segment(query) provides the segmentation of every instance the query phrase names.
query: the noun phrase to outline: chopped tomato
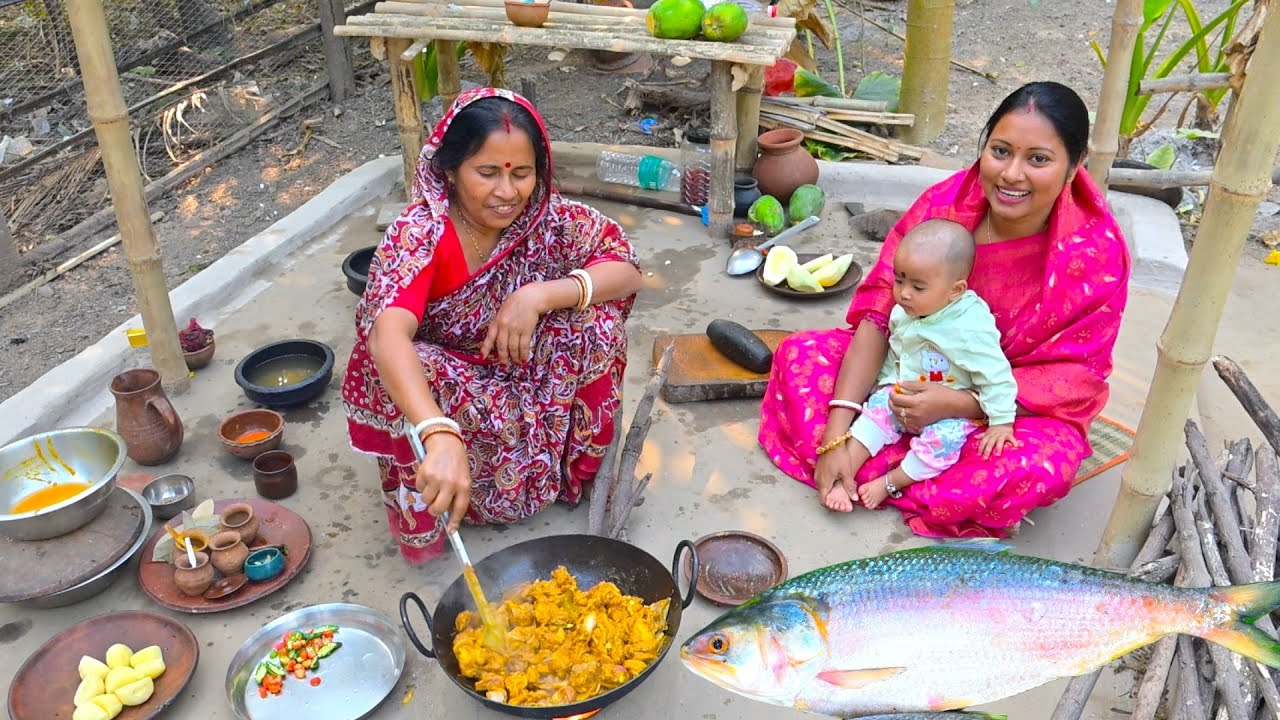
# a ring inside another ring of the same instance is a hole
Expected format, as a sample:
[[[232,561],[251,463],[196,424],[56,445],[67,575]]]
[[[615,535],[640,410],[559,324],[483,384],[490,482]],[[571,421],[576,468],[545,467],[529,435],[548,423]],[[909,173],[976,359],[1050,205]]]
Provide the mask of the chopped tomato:
[[[305,679],[306,673],[306,669],[300,666],[295,668],[294,675],[299,679]]]
[[[314,687],[321,685],[321,679],[319,676],[311,677],[310,685]]]
[[[268,694],[268,688],[264,685],[260,685],[258,691],[259,697],[265,699]]]

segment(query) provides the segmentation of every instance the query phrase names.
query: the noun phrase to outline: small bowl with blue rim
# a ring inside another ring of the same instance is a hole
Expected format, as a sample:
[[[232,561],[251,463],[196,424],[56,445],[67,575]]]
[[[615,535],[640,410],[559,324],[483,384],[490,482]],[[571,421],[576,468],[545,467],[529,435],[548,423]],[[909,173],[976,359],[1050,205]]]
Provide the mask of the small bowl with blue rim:
[[[243,571],[250,580],[256,582],[264,582],[273,579],[283,571],[285,564],[285,556],[278,547],[270,546],[252,551],[246,558]]]

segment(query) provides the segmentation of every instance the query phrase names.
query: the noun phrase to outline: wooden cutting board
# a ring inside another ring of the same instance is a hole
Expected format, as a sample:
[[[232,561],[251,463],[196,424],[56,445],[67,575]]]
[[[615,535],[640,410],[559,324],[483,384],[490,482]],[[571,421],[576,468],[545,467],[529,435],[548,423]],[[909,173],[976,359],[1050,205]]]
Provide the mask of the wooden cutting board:
[[[652,362],[656,365],[668,346],[674,343],[675,347],[668,369],[666,382],[662,390],[662,396],[668,403],[679,403],[712,400],[763,397],[769,377],[767,373],[755,373],[734,363],[716,349],[704,333],[662,335],[655,338],[652,353]],[[774,351],[781,340],[793,332],[780,330],[752,330]]]
[[[0,586],[0,602],[17,602],[41,597],[73,587],[95,576],[119,559],[139,537],[144,520],[144,510],[129,492],[113,490],[105,502],[106,507],[99,516],[77,530],[51,539],[35,541],[0,540],[0,577],[5,579]]]

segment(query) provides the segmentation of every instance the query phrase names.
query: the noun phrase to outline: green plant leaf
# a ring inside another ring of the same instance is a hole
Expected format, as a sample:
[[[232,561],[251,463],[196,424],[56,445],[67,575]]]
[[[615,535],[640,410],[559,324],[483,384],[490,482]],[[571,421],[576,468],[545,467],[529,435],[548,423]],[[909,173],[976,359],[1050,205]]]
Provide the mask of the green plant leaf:
[[[900,97],[901,83],[900,77],[878,71],[874,71],[864,77],[859,83],[852,96],[855,99],[882,101],[888,103],[888,112],[897,112]]]
[[[1139,32],[1140,34],[1144,32],[1158,20],[1167,13],[1175,0],[1144,0],[1143,5],[1143,22]]]
[[[415,56],[412,65],[412,70],[416,91],[420,102],[427,102],[434,98],[438,95],[438,65],[434,43],[429,43],[424,51]]]
[[[1197,129],[1198,128],[1179,128],[1176,133],[1176,137],[1180,139],[1198,140],[1199,139],[1216,139],[1220,138],[1220,133],[1213,131]]]
[[[1148,155],[1145,162],[1150,165],[1161,170],[1167,170],[1171,169],[1176,159],[1176,151],[1174,147],[1170,142],[1162,145]]]
[[[138,66],[128,72],[141,77],[152,77],[156,75],[157,69],[152,66]]]
[[[499,43],[485,42],[468,42],[464,43],[472,54],[481,70],[487,74],[491,85],[495,87],[505,87],[505,57],[507,46]]]
[[[827,143],[810,139],[806,139],[804,142],[805,147],[808,152],[819,159],[829,161],[840,161],[862,157],[862,155],[855,151],[838,147]]]

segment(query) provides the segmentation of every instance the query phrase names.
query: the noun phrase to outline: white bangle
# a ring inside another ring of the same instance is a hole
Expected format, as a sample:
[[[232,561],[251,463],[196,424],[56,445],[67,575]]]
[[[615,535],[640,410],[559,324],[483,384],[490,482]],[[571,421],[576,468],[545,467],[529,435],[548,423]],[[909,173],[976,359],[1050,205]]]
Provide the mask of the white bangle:
[[[828,408],[837,407],[851,410],[861,413],[863,410],[863,406],[859,403],[847,400],[837,399],[832,399],[828,404]]]
[[[461,434],[461,429],[457,422],[445,416],[427,418],[413,427],[415,437],[420,436],[423,431],[429,427],[440,425],[448,427],[456,433]]]
[[[575,269],[570,271],[569,275],[577,277],[582,280],[585,287],[585,292],[582,301],[576,308],[580,310],[584,309],[591,304],[593,293],[593,285],[591,277],[587,271],[583,269]]]

